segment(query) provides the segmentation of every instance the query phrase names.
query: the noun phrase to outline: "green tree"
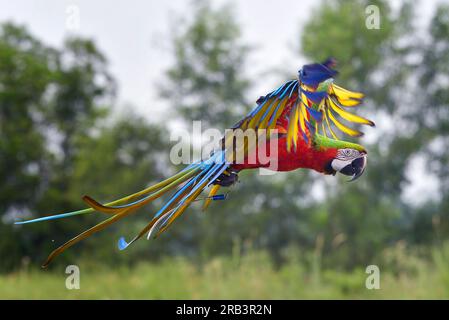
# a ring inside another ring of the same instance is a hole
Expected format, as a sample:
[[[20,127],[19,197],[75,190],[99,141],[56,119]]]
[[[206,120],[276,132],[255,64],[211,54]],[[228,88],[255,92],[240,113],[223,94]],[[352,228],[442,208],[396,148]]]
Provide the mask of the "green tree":
[[[375,119],[382,114],[396,120],[390,127],[380,126],[376,130],[381,131],[380,138],[373,143],[364,142],[369,152],[369,166],[363,179],[356,184],[346,184],[341,180],[337,186],[327,188],[326,198],[323,204],[325,219],[326,249],[330,262],[351,268],[360,263],[368,263],[390,242],[401,238],[404,227],[401,223],[401,218],[407,214],[406,208],[401,199],[401,192],[407,183],[406,172],[408,160],[419,150],[419,142],[408,132],[395,125],[396,121],[408,120],[401,107],[407,99],[407,80],[412,73],[414,65],[405,58],[416,50],[416,46],[407,40],[413,32],[413,7],[407,2],[403,2],[397,11],[393,11],[386,1],[353,1],[326,1],[314,11],[313,18],[305,25],[301,39],[301,52],[313,61],[322,60],[330,56],[335,57],[341,66],[337,81],[366,94],[365,102],[359,113],[370,113],[369,119]],[[365,24],[367,15],[365,10],[368,5],[377,5],[380,13],[380,29],[368,29]],[[346,241],[336,250],[332,240],[341,233]],[[402,89],[402,95],[397,94]]]
[[[411,117],[419,120],[421,130],[419,134],[423,143],[423,152],[427,165],[427,170],[438,177],[440,184],[440,200],[433,204],[425,204],[413,224],[413,231],[426,234],[428,239],[441,241],[447,239],[449,235],[449,170],[448,166],[449,160],[449,122],[448,117],[449,95],[448,85],[449,75],[449,5],[441,4],[437,8],[430,24],[427,38],[422,41],[421,53],[422,57],[421,62],[418,66],[419,74],[419,82],[416,91],[422,93],[418,99],[419,105],[415,109]],[[419,240],[414,237],[415,241]]]
[[[80,198],[85,192],[104,198],[117,196],[144,187],[146,183],[159,178],[156,161],[161,144],[159,127],[146,124],[143,120],[131,116],[118,121],[113,128],[101,124],[99,120],[107,121],[108,108],[113,102],[115,83],[108,71],[106,59],[91,40],[76,38],[69,38],[61,49],[52,48],[40,42],[24,28],[5,23],[0,30],[0,124],[0,176],[4,182],[0,187],[0,211],[2,215],[0,248],[3,257],[0,263],[0,270],[10,270],[20,264],[23,257],[30,257],[37,266],[55,246],[93,223],[94,217],[82,217],[19,227],[11,225],[16,214],[30,212],[32,217],[73,210],[84,206]],[[74,256],[68,253],[66,260]]]
[[[70,180],[69,196],[75,203],[83,194],[88,194],[95,198],[105,202],[110,201],[137,191],[157,182],[166,177],[167,167],[164,163],[168,157],[166,153],[167,147],[163,137],[163,130],[159,126],[148,124],[146,120],[134,114],[128,112],[106,126],[99,128],[99,132],[93,136],[86,136],[78,140],[77,145],[78,151],[75,157],[73,170]],[[137,262],[144,258],[153,259],[161,255],[164,251],[162,245],[154,241],[149,245],[146,241],[142,241],[122,254],[114,250],[112,245],[118,240],[119,236],[132,237],[146,225],[156,211],[157,206],[151,205],[145,207],[135,214],[94,237],[85,241],[79,246],[80,250],[70,250],[67,254],[70,258],[76,256],[80,252],[86,257],[94,257],[96,261],[102,261],[108,263],[129,262],[133,260]],[[92,225],[99,219],[105,218],[101,213],[97,213],[95,218],[91,216],[85,219]],[[72,221],[77,224],[76,234],[84,228],[76,218]],[[68,235],[62,234],[67,241]]]
[[[0,214],[2,218],[0,225],[0,250],[2,254],[0,265],[0,270],[9,270],[21,261],[22,243],[17,241],[18,232],[6,224],[11,222],[16,212],[32,209],[42,192],[40,175],[49,157],[46,147],[45,133],[42,129],[43,118],[48,111],[45,99],[49,85],[54,79],[54,72],[51,66],[55,63],[57,56],[56,52],[32,37],[25,28],[8,23],[0,25],[0,173]]]
[[[194,1],[193,5],[192,22],[180,22],[180,28],[175,34],[172,40],[173,53],[175,61],[173,66],[167,70],[167,83],[162,86],[161,95],[170,100],[176,108],[182,118],[190,120],[201,120],[206,125],[223,129],[232,125],[237,117],[242,115],[242,107],[248,105],[244,94],[248,88],[249,84],[248,80],[244,77],[245,59],[248,48],[240,38],[240,29],[233,17],[230,6],[225,6],[213,11],[208,1]]]
[[[36,197],[35,189],[39,188],[39,171],[46,157],[45,138],[44,132],[41,130],[42,118],[48,110],[44,99],[49,85],[54,79],[54,73],[50,65],[56,61],[55,52],[32,37],[25,28],[9,24],[5,24],[0,27],[0,58],[2,62],[0,67],[0,176],[3,182],[0,187],[0,210],[2,214],[14,207],[22,208],[31,203]]]
[[[91,136],[94,130],[92,128],[98,127],[100,119],[104,119],[108,110],[103,106],[112,104],[115,87],[115,83],[107,70],[107,62],[103,54],[99,51],[91,40],[76,38],[71,38],[66,40],[63,47],[59,50],[54,71],[54,80],[48,88],[49,92],[48,103],[49,109],[45,116],[45,127],[51,134],[47,135],[47,143],[52,145],[52,149],[47,148],[51,155],[50,159],[42,170],[40,179],[44,189],[32,212],[48,215],[52,213],[76,210],[83,205],[80,198],[81,194],[75,196],[75,192],[70,192],[72,186],[77,154],[79,153],[78,143],[80,139]],[[75,230],[79,230],[87,226],[88,218],[84,217],[79,219],[71,219],[45,224],[38,224],[30,226],[28,230],[37,230],[29,236],[35,236],[26,251],[35,257],[37,263],[43,260],[55,245],[64,242]]]

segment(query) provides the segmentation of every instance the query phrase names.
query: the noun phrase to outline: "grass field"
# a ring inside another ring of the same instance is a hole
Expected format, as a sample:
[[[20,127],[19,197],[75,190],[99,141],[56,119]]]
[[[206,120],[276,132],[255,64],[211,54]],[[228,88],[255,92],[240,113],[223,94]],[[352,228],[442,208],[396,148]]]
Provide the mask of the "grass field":
[[[258,252],[238,259],[226,258],[213,259],[200,269],[183,259],[172,259],[156,264],[144,263],[132,268],[118,268],[112,269],[104,267],[95,268],[80,266],[80,290],[68,290],[65,285],[67,275],[63,269],[51,272],[38,270],[17,272],[12,274],[0,276],[0,299],[161,299],[309,299],[313,298],[324,299],[334,298],[375,299],[405,298],[416,299],[428,298],[445,299],[449,297],[449,269],[443,256],[436,257],[431,265],[415,264],[412,271],[395,274],[381,270],[380,290],[368,290],[365,286],[366,275],[365,270],[361,268],[349,273],[324,270],[306,271],[302,264],[291,261],[279,269],[273,268],[268,257]]]

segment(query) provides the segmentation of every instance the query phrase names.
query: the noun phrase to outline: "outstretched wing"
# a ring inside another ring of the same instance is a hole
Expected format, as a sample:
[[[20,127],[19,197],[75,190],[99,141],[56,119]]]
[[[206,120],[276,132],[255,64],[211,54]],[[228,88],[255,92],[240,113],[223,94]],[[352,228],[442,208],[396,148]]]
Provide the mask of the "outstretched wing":
[[[257,105],[249,114],[233,127],[233,129],[239,128],[243,130],[252,129],[256,130],[261,129],[272,129],[276,126],[276,122],[289,106],[297,100],[299,84],[299,80],[290,80],[282,85],[277,89],[264,96],[260,97],[257,101]]]
[[[364,134],[358,130],[349,127],[338,118],[340,118],[350,123],[373,126],[375,126],[374,122],[350,112],[345,108],[350,108],[358,106],[362,102],[363,94],[358,92],[354,92],[343,88],[333,83],[333,80],[324,84],[326,91],[326,95],[317,107],[317,110],[322,114],[323,120],[314,127],[325,136],[329,133],[334,139],[339,140],[332,128],[333,127],[348,135],[357,137]]]
[[[233,132],[228,132],[222,141],[222,148],[226,150],[226,160],[231,163],[238,161],[237,159],[243,159],[255,149],[262,136],[267,140],[270,138],[270,130],[275,128],[278,120],[282,114],[294,104],[297,99],[297,95],[299,84],[299,80],[290,80],[265,96],[260,97],[257,101],[257,106],[241,120],[231,128]],[[251,132],[254,139],[235,139],[240,131],[243,135]]]
[[[340,118],[353,123],[375,126],[373,122],[349,112],[345,108],[358,106],[362,101],[363,94],[342,88],[333,83],[333,78],[338,72],[333,70],[334,60],[330,59],[325,62],[306,65],[299,71],[298,80],[291,80],[283,84],[279,88],[263,97],[259,98],[257,106],[244,118],[232,128],[245,130],[252,129],[258,131],[262,129],[270,130],[277,126],[286,129],[287,135],[287,147],[290,151],[292,145],[296,147],[300,131],[305,141],[310,141],[314,134],[319,133],[327,136],[329,132],[333,138],[339,140],[334,131],[335,128],[351,136],[359,136],[363,134],[359,131],[351,128],[338,119]]]

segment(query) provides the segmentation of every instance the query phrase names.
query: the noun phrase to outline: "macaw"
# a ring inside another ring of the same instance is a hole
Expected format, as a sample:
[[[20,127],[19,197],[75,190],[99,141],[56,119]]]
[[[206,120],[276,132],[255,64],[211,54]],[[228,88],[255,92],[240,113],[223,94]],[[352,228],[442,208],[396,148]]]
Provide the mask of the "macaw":
[[[335,69],[336,62],[332,57],[323,62],[305,65],[299,70],[297,78],[286,82],[275,90],[258,99],[256,107],[232,127],[230,131],[240,130],[246,132],[253,129],[257,136],[263,132],[269,137],[262,142],[268,144],[274,141],[277,148],[277,156],[268,158],[269,162],[248,161],[261,147],[258,138],[254,141],[243,140],[236,144],[232,135],[224,137],[220,148],[212,153],[209,158],[192,163],[176,174],[156,184],[130,195],[103,205],[87,195],[82,198],[89,208],[66,213],[47,216],[15,223],[20,224],[51,220],[96,212],[107,214],[108,218],[78,235],[51,252],[42,267],[46,267],[57,256],[73,245],[99,231],[128,216],[140,208],[170,192],[168,199],[147,225],[132,240],[126,241],[122,236],[118,241],[118,248],[122,251],[146,234],[148,239],[152,236],[156,237],[169,228],[172,224],[204,190],[210,189],[204,203],[203,210],[207,208],[213,200],[225,199],[226,194],[217,194],[220,188],[229,187],[238,181],[239,171],[264,167],[273,168],[277,171],[291,171],[301,168],[314,170],[327,175],[339,173],[349,176],[354,180],[362,176],[367,164],[367,150],[361,145],[338,139],[334,130],[338,130],[350,136],[362,136],[361,132],[346,125],[339,118],[356,124],[374,126],[372,121],[351,113],[346,110],[358,106],[362,101],[364,94],[344,89],[333,82],[338,72]],[[234,161],[238,155],[242,156],[243,161]]]

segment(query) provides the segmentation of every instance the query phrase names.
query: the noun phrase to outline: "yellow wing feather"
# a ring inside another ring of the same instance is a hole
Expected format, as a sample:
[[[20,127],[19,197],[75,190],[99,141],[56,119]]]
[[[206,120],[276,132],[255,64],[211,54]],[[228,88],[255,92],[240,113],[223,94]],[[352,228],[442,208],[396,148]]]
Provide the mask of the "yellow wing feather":
[[[364,135],[359,131],[351,128],[339,121],[336,116],[337,115],[348,122],[365,125],[374,126],[375,123],[363,117],[351,113],[344,109],[344,107],[353,107],[357,106],[361,103],[364,96],[362,93],[348,90],[341,87],[332,82],[330,82],[327,90],[328,96],[324,99],[323,99],[319,105],[318,110],[322,112],[323,117],[322,126],[322,133],[326,136],[326,126],[334,139],[339,140],[332,128],[332,124],[340,131],[351,136],[359,136]]]
[[[330,87],[331,87],[333,93],[339,98],[347,100],[354,99],[360,100],[363,99],[364,95],[362,93],[348,90],[343,88],[339,86],[334,83],[332,83]]]
[[[332,128],[329,121],[327,114],[328,114],[328,110],[324,110],[326,111],[322,111],[324,112],[323,116],[326,122],[328,129],[331,134],[333,138],[333,139],[338,140],[339,140],[338,138],[332,129]]]
[[[331,120],[336,126],[342,132],[351,136],[359,136],[363,135],[361,132],[354,129],[348,127],[343,124],[337,120],[329,109],[327,110],[327,114]]]
[[[330,106],[332,110],[336,112],[339,116],[348,121],[360,124],[363,124],[373,126],[374,124],[373,122],[360,116],[354,114],[347,111],[343,109],[334,102],[332,98],[327,98]]]
[[[292,141],[296,148],[296,145],[298,137],[298,120],[299,114],[298,109],[299,109],[298,105],[297,105],[292,108],[290,115],[287,133],[287,150],[290,151],[291,149],[291,145]]]
[[[254,129],[258,130],[257,135],[260,129],[266,129],[270,130],[275,128],[277,120],[291,107],[288,115],[287,136],[287,150],[291,151],[292,145],[296,147],[299,137],[299,131],[309,137],[319,130],[327,137],[329,132],[333,139],[338,140],[335,129],[351,136],[361,136],[361,132],[348,126],[341,121],[340,118],[351,123],[374,126],[373,122],[363,117],[351,113],[344,108],[349,107],[354,107],[360,105],[364,96],[362,93],[345,89],[337,85],[331,79],[321,84],[318,89],[306,85],[300,81],[286,83],[277,90],[269,94],[265,97],[260,98],[262,102],[258,104],[257,108],[235,127],[243,130]],[[245,143],[241,146],[236,146],[232,154],[237,151],[242,152],[245,156],[256,146]],[[291,96],[294,92],[298,93],[298,97],[296,101],[292,101]],[[322,95],[315,91],[326,90],[327,96],[321,98]],[[314,109],[321,113],[321,120],[318,114],[310,109]],[[317,102],[313,104],[312,100]],[[224,139],[228,141],[230,138]]]

